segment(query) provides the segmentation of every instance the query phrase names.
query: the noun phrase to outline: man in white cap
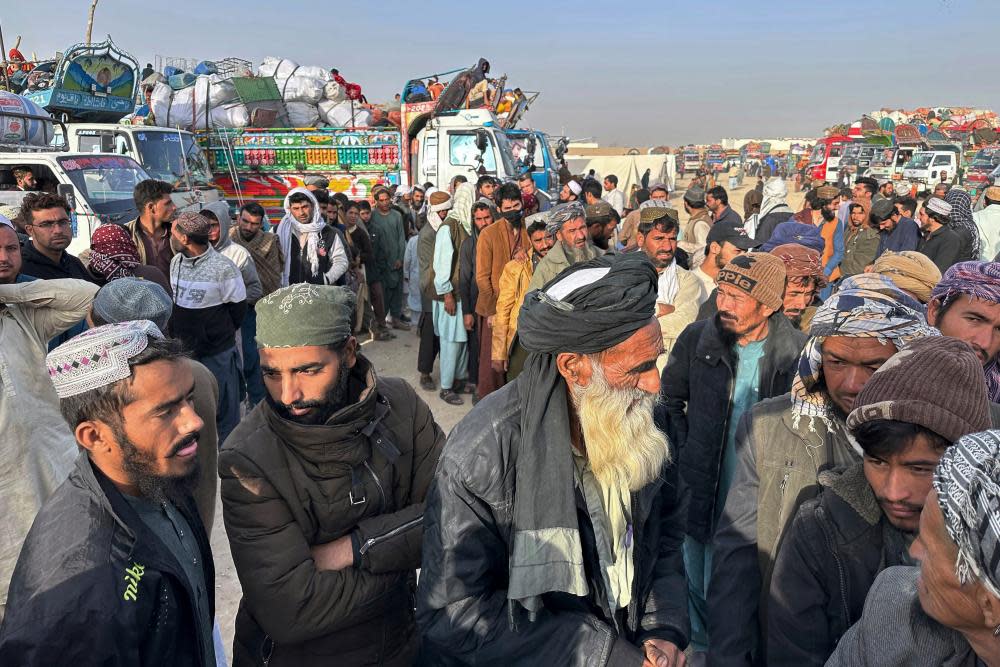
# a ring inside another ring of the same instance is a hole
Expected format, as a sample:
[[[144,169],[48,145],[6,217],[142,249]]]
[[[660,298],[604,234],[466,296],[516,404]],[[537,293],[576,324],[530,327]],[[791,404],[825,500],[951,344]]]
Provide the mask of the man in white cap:
[[[962,244],[962,239],[949,225],[949,218],[952,206],[942,198],[932,197],[927,200],[918,213],[918,221],[923,237],[918,246],[917,250],[931,259],[943,274],[954,264],[959,261]]]
[[[197,453],[202,422],[193,407],[194,379],[179,342],[165,338],[151,321],[134,321],[94,328],[59,346],[45,361],[63,415],[80,449],[71,473],[41,508],[23,545],[10,587],[8,612],[0,634],[0,663],[14,665],[99,664],[185,665],[212,666],[216,664],[212,633],[214,609],[214,569],[209,542],[190,494],[198,475]]]
[[[582,191],[582,186],[574,178],[565,183],[562,187],[559,194],[559,199],[560,203],[567,203],[577,201],[581,195]]]
[[[0,619],[2,619],[7,588],[21,544],[37,511],[70,471],[75,453],[75,440],[58,413],[58,399],[44,368],[47,341],[84,319],[97,291],[97,285],[73,278],[16,283],[0,281],[0,428],[2,434],[5,464],[0,471],[0,486],[3,490],[4,526],[0,533]],[[18,239],[12,225],[0,223],[0,274],[6,265],[13,267]]]

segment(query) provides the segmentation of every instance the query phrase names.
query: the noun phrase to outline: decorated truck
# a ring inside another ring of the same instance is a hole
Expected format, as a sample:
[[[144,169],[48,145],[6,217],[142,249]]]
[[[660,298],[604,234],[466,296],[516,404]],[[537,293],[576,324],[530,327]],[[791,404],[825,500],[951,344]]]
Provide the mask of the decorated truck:
[[[401,133],[395,128],[320,128],[262,128],[216,129],[198,132],[198,142],[207,153],[209,163],[215,176],[214,183],[221,188],[227,200],[237,206],[248,201],[255,201],[265,207],[270,216],[282,217],[284,196],[293,188],[304,186],[306,177],[317,175],[329,179],[329,189],[334,192],[342,192],[352,199],[367,199],[377,185],[397,185],[401,183]]]
[[[714,144],[706,151],[705,160],[706,167],[714,173],[719,173],[727,170],[727,159],[726,154],[721,145]]]
[[[973,197],[980,192],[991,185],[990,176],[1000,164],[1000,146],[994,145],[980,148],[976,153],[964,171],[963,184]]]

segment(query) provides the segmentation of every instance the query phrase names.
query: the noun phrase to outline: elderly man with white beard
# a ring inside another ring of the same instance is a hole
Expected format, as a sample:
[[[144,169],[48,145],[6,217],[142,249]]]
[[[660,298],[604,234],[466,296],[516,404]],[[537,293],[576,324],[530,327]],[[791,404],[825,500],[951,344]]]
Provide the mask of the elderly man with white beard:
[[[660,389],[655,363],[663,344],[654,312],[657,273],[643,252],[596,258],[568,268],[538,290],[528,292],[518,318],[518,337],[529,356],[518,379],[485,398],[454,428],[445,446],[425,509],[422,570],[417,606],[427,662],[437,665],[487,664],[684,666],[688,619],[681,548],[683,525],[677,471],[666,435],[652,421]]]

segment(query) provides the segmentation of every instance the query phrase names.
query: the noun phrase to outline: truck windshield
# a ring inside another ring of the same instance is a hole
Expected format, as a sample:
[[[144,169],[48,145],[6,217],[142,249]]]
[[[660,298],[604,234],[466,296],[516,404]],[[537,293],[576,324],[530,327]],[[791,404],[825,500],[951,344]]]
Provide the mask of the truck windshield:
[[[170,183],[177,188],[183,188],[190,182],[190,186],[204,186],[211,185],[212,175],[207,161],[201,149],[196,143],[192,135],[168,131],[137,131],[134,136],[143,167],[154,178]]]
[[[497,144],[504,169],[504,173],[510,177],[515,174],[513,152],[508,138],[505,133],[499,131],[492,135],[496,137]],[[544,166],[540,164],[539,167]]]
[[[826,157],[826,146],[823,144],[817,144],[813,149],[809,159],[809,164],[822,164]]]
[[[892,165],[895,157],[896,151],[895,149],[885,149],[878,152],[873,156],[871,164],[873,166],[883,167]]]
[[[906,169],[925,169],[930,165],[933,158],[933,153],[927,152],[919,152],[914,154],[910,161],[905,166]]]
[[[127,221],[126,217],[134,212],[133,190],[140,181],[148,180],[150,176],[131,158],[122,156],[98,155],[94,156],[61,157],[57,160],[76,188],[83,196],[95,212],[111,222]]]

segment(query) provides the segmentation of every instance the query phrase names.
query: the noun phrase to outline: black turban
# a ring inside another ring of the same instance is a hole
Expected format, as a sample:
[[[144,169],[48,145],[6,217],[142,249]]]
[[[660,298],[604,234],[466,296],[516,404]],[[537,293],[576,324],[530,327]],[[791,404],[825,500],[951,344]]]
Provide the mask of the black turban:
[[[636,331],[649,323],[654,314],[657,291],[657,275],[653,266],[644,253],[636,251],[617,255],[606,255],[569,267],[542,288],[526,294],[518,319],[517,331],[519,344],[530,353],[553,354],[563,352],[591,354],[606,350],[626,340]],[[565,280],[584,276],[579,272],[592,272],[596,275],[605,270],[605,275],[571,291],[560,299],[550,296],[549,291],[556,291]]]
[[[568,407],[568,388],[556,366],[556,354],[564,352],[594,354],[616,346],[653,321],[658,277],[644,252],[632,252],[619,255],[608,255],[569,267],[542,288],[527,294],[518,318],[518,341],[529,353],[524,368],[511,389],[517,391],[520,405],[520,442],[517,454],[514,508],[514,548],[510,558],[508,597],[535,618],[543,595],[550,592],[578,593],[572,586],[574,566],[569,558],[552,558],[545,536],[557,532],[573,543],[579,543]]]

